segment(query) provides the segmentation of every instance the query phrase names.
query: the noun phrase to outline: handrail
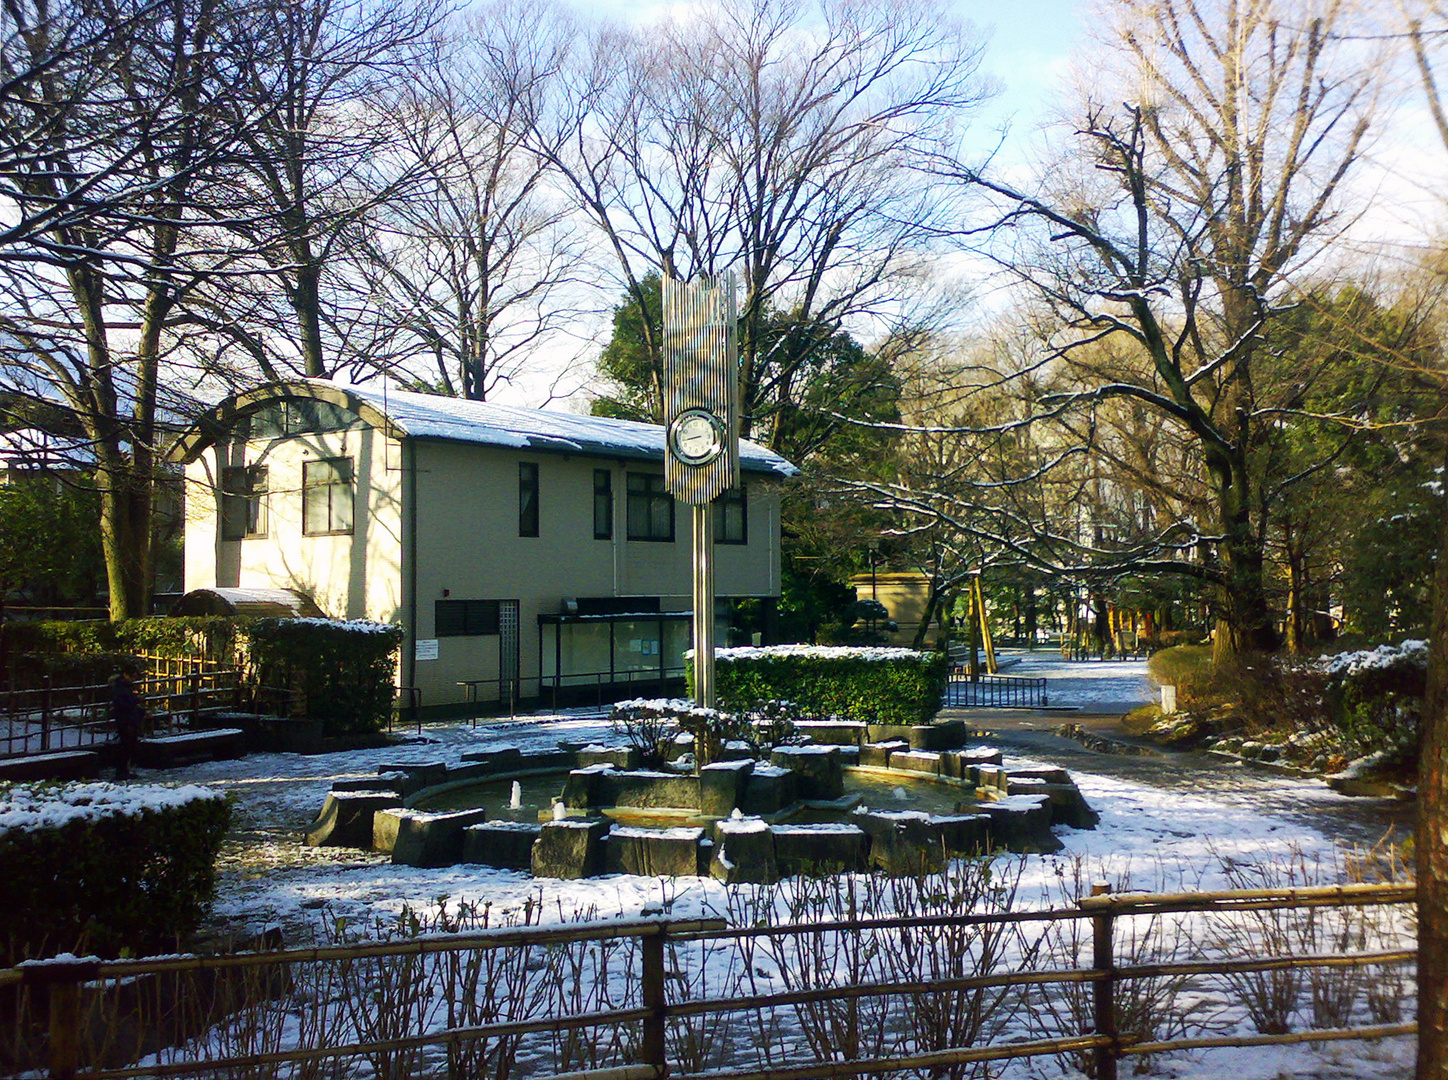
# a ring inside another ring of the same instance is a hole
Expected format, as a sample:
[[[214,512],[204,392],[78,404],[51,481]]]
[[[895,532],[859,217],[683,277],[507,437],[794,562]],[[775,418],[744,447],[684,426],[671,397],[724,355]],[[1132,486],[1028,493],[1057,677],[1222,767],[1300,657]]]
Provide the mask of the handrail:
[[[563,1074],[570,1080],[639,1080],[667,1076],[677,1080],[803,1080],[807,1077],[850,1077],[1062,1053],[1091,1054],[1099,1080],[1112,1080],[1123,1057],[1175,1050],[1286,1044],[1412,1035],[1417,1025],[1399,1022],[1295,1032],[1148,1040],[1116,1032],[1117,988],[1134,979],[1273,971],[1293,967],[1378,967],[1412,962],[1417,950],[1403,949],[1163,963],[1117,964],[1113,945],[1116,920],[1174,912],[1210,912],[1229,916],[1259,910],[1409,904],[1416,899],[1414,884],[1392,883],[1191,893],[1106,893],[1083,898],[1073,907],[939,916],[890,917],[764,926],[729,926],[721,919],[617,919],[542,927],[507,927],[394,941],[225,955],[43,961],[0,971],[0,985],[49,996],[51,1075],[60,1078],[164,1077],[400,1052],[548,1032],[630,1028],[631,1064]],[[495,1015],[486,1022],[455,1022],[421,1031],[394,1030],[369,1041],[365,1032],[347,1031],[338,1045],[267,1047],[265,1052],[218,1058],[194,1057],[139,1066],[91,1068],[80,1060],[82,1022],[73,1002],[85,983],[91,996],[156,975],[270,968],[294,974],[305,964],[476,954],[480,951],[615,943],[627,940],[638,942],[638,991],[611,1008],[586,1007],[543,1015]],[[670,1056],[669,1021],[701,1021],[734,1013],[897,998],[906,1003],[940,994],[1064,984],[1092,987],[1094,1027],[1076,1034],[986,1044],[941,1047],[912,1043],[890,1057],[864,1055],[854,1059],[742,1063],[739,1067],[692,1072]],[[763,993],[689,998],[687,989],[671,995],[669,946],[697,942],[714,949],[723,940],[786,936],[1073,921],[1091,922],[1091,966],[1010,970],[911,980],[845,982]]]

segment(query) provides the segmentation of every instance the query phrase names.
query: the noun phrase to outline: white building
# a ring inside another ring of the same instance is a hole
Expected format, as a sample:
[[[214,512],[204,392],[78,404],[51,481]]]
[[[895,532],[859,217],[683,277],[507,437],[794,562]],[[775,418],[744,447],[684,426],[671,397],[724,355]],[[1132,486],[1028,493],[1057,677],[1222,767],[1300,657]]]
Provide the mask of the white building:
[[[663,489],[664,431],[659,426],[313,380],[270,384],[218,404],[179,441],[173,455],[187,466],[186,588],[286,588],[308,596],[329,616],[397,622],[406,629],[399,684],[419,688],[424,709],[517,698],[576,700],[627,692],[650,693],[682,675],[682,656],[690,641],[690,519]],[[742,488],[716,502],[716,579],[723,619],[737,600],[756,599],[768,617],[779,596],[779,482],[796,471],[785,459],[748,442],[741,444]]]

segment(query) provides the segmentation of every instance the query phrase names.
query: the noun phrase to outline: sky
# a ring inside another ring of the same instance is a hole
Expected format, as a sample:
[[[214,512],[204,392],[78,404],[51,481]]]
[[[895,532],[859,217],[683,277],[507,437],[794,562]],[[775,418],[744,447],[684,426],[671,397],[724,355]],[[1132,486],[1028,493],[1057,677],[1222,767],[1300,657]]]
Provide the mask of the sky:
[[[975,27],[985,44],[981,73],[995,82],[998,93],[980,108],[966,134],[965,155],[975,161],[993,153],[992,164],[997,173],[1025,183],[1039,141],[1037,131],[1049,120],[1068,82],[1073,64],[1091,45],[1089,26],[1096,0],[955,0],[949,9]],[[1443,177],[1448,176],[1448,155],[1437,138],[1413,70],[1384,73],[1385,125],[1366,153],[1367,165],[1356,173],[1352,194],[1357,216],[1334,255],[1344,264],[1360,267],[1367,258],[1385,277],[1414,264],[1430,238],[1444,235]],[[571,373],[556,383],[543,378],[531,379],[501,393],[500,400],[523,405],[542,405],[551,387],[564,392],[550,407],[586,410],[591,366],[607,328],[606,318],[599,318],[598,340],[575,343]],[[689,10],[693,3],[668,0],[567,0],[585,15],[645,24]],[[1001,300],[993,287],[979,281],[972,289],[986,310]]]

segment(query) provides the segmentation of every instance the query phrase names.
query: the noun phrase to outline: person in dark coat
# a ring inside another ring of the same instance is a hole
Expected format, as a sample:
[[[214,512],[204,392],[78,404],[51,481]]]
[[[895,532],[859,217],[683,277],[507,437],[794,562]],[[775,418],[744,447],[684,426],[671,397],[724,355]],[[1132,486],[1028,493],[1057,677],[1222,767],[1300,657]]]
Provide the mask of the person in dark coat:
[[[132,660],[124,660],[118,666],[117,670],[110,680],[111,694],[111,716],[116,729],[118,752],[115,778],[119,781],[130,779],[130,766],[138,745],[145,715],[144,709],[135,688],[135,682],[140,674],[139,664]]]

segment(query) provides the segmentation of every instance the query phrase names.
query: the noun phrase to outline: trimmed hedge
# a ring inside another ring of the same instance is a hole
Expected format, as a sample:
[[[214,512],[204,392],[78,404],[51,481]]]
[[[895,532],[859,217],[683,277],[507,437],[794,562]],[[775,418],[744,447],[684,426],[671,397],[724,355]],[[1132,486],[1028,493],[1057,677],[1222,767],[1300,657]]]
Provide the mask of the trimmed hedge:
[[[393,703],[396,656],[405,632],[398,626],[362,620],[342,622],[316,618],[268,618],[255,620],[248,630],[253,678],[263,687],[284,688],[301,697],[301,714],[322,722],[325,736],[369,733],[381,730],[387,722]]]
[[[0,965],[8,966],[25,959],[68,951],[113,957],[174,949],[178,939],[194,930],[212,900],[215,883],[215,860],[230,820],[231,804],[226,797],[208,788],[80,783],[63,785],[16,785],[0,788],[0,909],[7,915],[0,941]]]
[[[155,616],[114,623],[103,620],[12,622],[3,625],[4,655],[11,658],[9,678],[11,688],[24,689],[42,686],[47,675],[55,685],[84,685],[104,683],[120,658],[142,653],[171,658],[207,657],[228,668],[243,667],[244,635],[249,618],[213,616],[189,617]]]
[[[769,701],[788,701],[807,715],[886,724],[917,724],[929,722],[940,709],[947,676],[947,660],[944,654],[906,649],[799,646],[721,649],[715,653],[716,702],[721,709],[739,712],[759,710]],[[693,686],[692,661],[687,672]]]

